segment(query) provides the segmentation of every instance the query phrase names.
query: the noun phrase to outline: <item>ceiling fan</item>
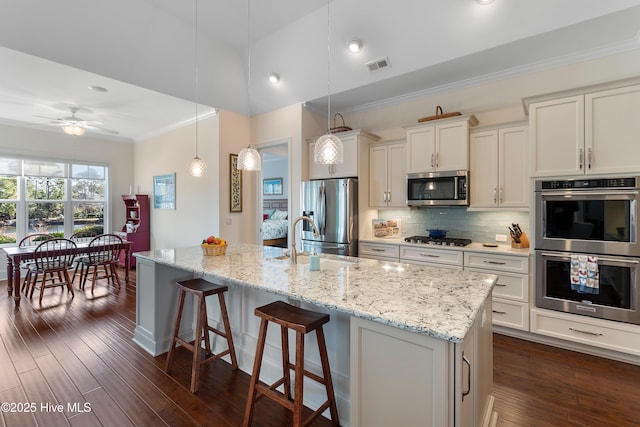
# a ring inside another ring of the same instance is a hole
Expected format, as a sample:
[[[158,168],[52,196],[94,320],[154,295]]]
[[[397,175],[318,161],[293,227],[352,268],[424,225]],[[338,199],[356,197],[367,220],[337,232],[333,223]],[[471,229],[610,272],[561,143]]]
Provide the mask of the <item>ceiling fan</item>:
[[[78,136],[83,135],[86,130],[93,130],[106,133],[113,135],[118,135],[120,132],[109,129],[98,126],[98,125],[102,125],[102,122],[93,120],[84,120],[76,115],[79,109],[78,107],[70,107],[71,116],[58,118],[36,115],[34,117],[44,118],[52,121],[49,123],[54,126],[62,127],[63,131],[68,134]]]

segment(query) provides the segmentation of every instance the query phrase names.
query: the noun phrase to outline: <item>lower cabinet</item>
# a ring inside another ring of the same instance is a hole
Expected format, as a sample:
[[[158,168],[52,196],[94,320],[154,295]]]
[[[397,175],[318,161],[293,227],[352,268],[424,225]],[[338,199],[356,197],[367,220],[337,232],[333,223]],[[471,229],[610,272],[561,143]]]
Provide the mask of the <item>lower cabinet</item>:
[[[412,264],[425,265],[429,265],[434,267],[447,268],[459,270],[463,270],[463,252],[459,250],[449,250],[437,248],[432,248],[421,246],[404,246],[400,245],[400,261]]]
[[[552,337],[633,355],[640,356],[640,326],[619,322],[615,322],[566,313],[534,308],[531,312],[531,332]]]
[[[399,244],[364,242],[359,242],[359,247],[358,251],[359,257],[373,259],[398,262],[399,260]]]
[[[455,343],[417,333],[402,330],[359,318],[351,317],[351,407],[350,420],[352,426],[380,427],[395,426],[452,426],[471,427],[492,425],[496,416],[493,412],[492,375],[491,301],[489,297],[484,307],[462,343]]]
[[[499,276],[493,291],[493,325],[501,326],[525,331],[529,331],[529,256],[464,252],[464,270],[494,274]]]

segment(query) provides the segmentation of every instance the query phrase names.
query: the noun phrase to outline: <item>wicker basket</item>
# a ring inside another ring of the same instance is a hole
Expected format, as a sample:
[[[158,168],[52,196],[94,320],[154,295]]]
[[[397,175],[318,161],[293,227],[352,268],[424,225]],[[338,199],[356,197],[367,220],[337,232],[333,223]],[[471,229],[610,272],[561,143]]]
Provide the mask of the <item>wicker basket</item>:
[[[207,256],[211,256],[224,255],[226,252],[227,245],[226,244],[222,245],[203,245],[205,244],[201,245],[203,255]]]
[[[331,133],[337,133],[341,132],[350,131],[352,130],[352,128],[345,125],[344,117],[340,113],[336,113],[333,118],[333,127],[329,129]],[[338,115],[342,120],[342,126],[337,126],[336,128],[336,122],[335,124],[336,118]]]

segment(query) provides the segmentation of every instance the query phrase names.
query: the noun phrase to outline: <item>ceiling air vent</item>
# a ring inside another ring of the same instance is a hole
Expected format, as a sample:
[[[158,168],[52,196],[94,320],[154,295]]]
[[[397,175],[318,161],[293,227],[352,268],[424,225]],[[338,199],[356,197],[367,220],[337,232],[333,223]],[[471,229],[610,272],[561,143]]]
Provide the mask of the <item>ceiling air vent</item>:
[[[371,72],[376,71],[378,71],[390,67],[390,65],[389,61],[387,57],[382,57],[384,58],[377,59],[369,62],[365,64]]]

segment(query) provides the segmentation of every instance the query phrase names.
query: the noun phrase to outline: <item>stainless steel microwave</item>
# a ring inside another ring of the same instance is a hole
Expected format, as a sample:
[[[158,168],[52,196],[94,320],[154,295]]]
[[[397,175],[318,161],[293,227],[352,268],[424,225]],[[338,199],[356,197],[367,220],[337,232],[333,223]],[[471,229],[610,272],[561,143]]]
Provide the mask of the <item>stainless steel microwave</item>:
[[[457,171],[430,172],[420,173],[411,173],[407,174],[407,206],[469,206],[468,171],[464,170]]]

